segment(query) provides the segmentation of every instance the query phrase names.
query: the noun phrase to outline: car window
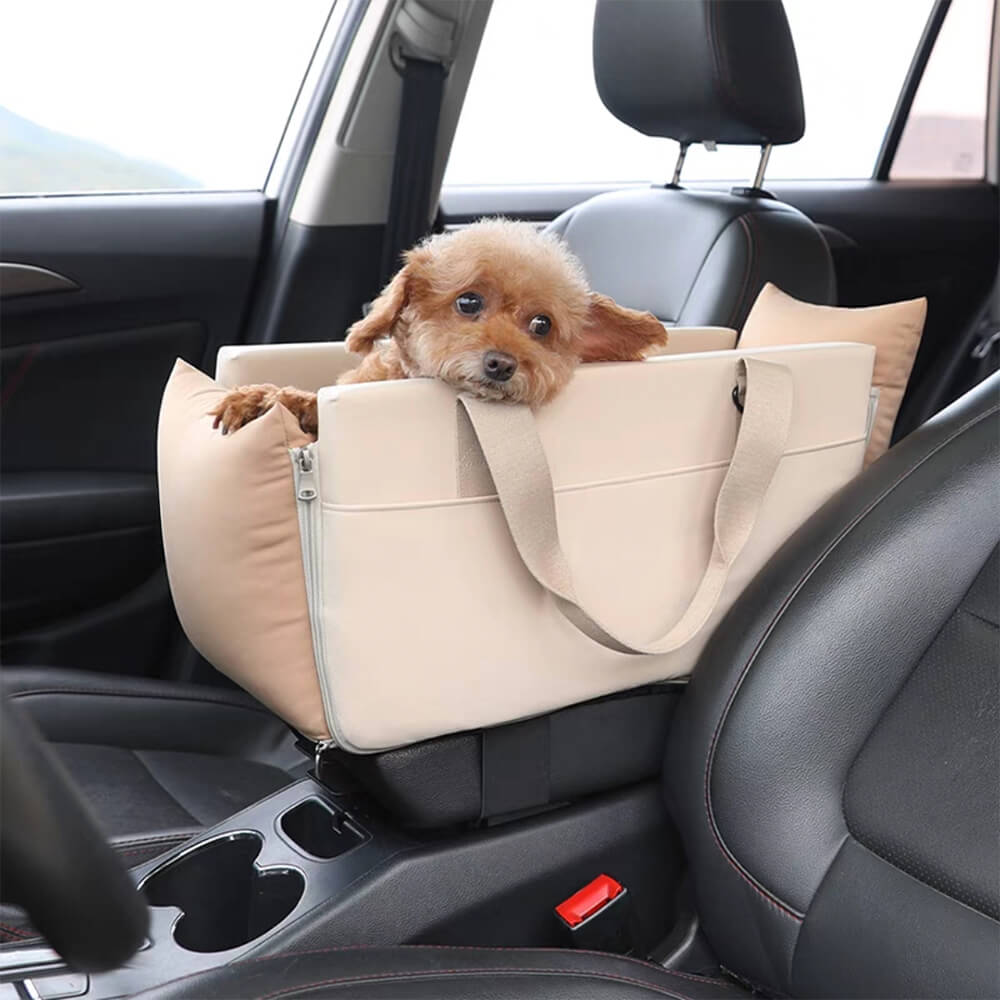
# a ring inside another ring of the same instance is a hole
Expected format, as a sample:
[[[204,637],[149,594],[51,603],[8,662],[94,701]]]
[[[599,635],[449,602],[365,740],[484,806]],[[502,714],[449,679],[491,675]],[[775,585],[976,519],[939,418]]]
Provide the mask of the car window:
[[[982,178],[985,174],[985,147],[993,0],[953,0],[946,16],[915,95],[890,171],[890,178]]]
[[[678,149],[675,141],[646,137],[617,121],[602,105],[593,78],[591,47],[594,0],[502,0],[493,5],[457,131],[445,178],[445,184],[512,184],[668,181]],[[933,0],[784,0],[798,55],[806,112],[806,135],[798,144],[774,148],[767,175],[771,179],[869,177]],[[759,153],[756,148],[722,147],[711,153],[698,146],[690,150],[684,170],[684,179],[748,180],[753,174]]]
[[[287,120],[331,5],[331,0],[209,0],[173,0],[167,5],[121,0],[53,0],[43,3],[0,2],[0,194],[107,192],[184,189],[258,189],[263,186]]]

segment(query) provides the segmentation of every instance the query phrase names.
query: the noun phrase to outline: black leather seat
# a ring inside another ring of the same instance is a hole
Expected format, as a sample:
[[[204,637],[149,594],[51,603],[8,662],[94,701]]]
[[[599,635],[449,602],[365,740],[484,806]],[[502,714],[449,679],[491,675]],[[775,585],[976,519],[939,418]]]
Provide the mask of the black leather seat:
[[[436,1000],[623,1000],[667,996],[676,1000],[724,1000],[751,996],[734,983],[670,971],[633,959],[591,952],[550,949],[439,948],[427,945],[393,948],[350,948],[314,951],[243,963],[177,981],[139,995],[146,1000],[176,1000],[211,997],[215,1000],[276,1000],[280,997],[397,998]]]
[[[702,657],[673,727],[666,772],[669,797],[685,842],[704,928],[723,964],[775,992],[797,996],[1000,997],[1000,513],[1000,376],[993,376],[887,453],[806,524],[756,578],[717,631]]]
[[[685,843],[704,931],[724,968],[767,996],[996,998],[1000,993],[1000,850],[1000,686],[997,632],[1000,607],[1000,374],[987,381],[884,456],[798,530],[734,606],[703,654],[678,713],[665,765],[668,798]],[[240,963],[159,987],[149,997],[444,997],[519,998],[727,997],[750,995],[734,985],[612,956],[551,949],[344,948]]]
[[[5,668],[2,675],[3,690],[33,719],[92,808],[95,818],[128,867],[137,866],[294,780],[307,763],[288,728],[252,698],[242,692],[56,668]]]
[[[4,692],[36,723],[125,865],[133,868],[170,849],[303,775],[308,762],[295,747],[292,732],[260,704],[242,692],[153,680],[51,668],[5,668],[0,675]],[[29,940],[37,935],[20,908],[0,906],[0,943]]]
[[[769,280],[796,298],[825,305],[835,301],[835,280],[829,249],[817,227],[803,213],[756,190],[746,194],[685,190],[671,186],[611,193],[591,198],[561,215],[551,225],[582,261],[592,287],[631,307],[649,311],[671,325],[740,327],[761,288]],[[738,3],[715,0],[598,0],[593,38],[595,80],[604,105],[621,121],[647,135],[674,139],[684,144],[712,141],[721,144],[768,146],[796,142],[805,128],[801,87],[793,42],[780,0],[742,0]]]

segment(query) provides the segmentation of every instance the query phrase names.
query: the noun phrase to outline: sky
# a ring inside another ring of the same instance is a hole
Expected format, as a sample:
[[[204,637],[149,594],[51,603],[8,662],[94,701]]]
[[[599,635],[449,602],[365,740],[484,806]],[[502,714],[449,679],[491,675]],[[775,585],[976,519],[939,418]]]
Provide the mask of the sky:
[[[166,164],[210,188],[256,188],[262,185],[330,5],[330,0],[73,0],[0,0],[0,105],[43,126],[100,143],[135,158]],[[600,103],[592,77],[590,38],[594,0],[496,0],[447,172],[446,183],[535,183],[666,180],[676,155],[675,143],[641,136],[615,120]],[[784,0],[798,52],[806,104],[807,134],[802,143],[774,150],[768,177],[867,177],[932,0]],[[930,69],[917,106],[951,112],[985,102],[985,58],[990,0],[955,0],[946,27],[969,57]],[[756,161],[756,150],[730,149],[711,154],[698,147],[690,152],[685,177],[749,178]]]
[[[101,143],[132,157],[163,163],[211,187],[254,188],[262,186],[330,6],[330,0],[71,0],[0,0],[0,106],[53,130]]]

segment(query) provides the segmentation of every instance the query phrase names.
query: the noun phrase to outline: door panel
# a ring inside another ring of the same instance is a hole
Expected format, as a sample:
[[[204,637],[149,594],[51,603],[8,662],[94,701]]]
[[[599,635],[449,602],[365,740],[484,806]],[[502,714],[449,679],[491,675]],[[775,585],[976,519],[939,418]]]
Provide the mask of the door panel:
[[[159,393],[173,362],[179,355],[199,365],[206,349],[207,329],[199,322],[185,322],[42,340],[18,346],[5,345],[0,355],[3,425],[0,437],[4,473],[55,470],[131,469],[154,472],[155,424]]]
[[[257,271],[267,203],[260,193],[31,198],[0,200],[3,261],[44,268],[70,280],[77,288],[16,295],[24,287],[0,282],[3,318],[0,387],[0,558],[4,631],[0,651],[4,663],[39,663],[131,673],[164,673],[179,639],[163,568],[155,478],[155,426],[161,390],[177,356],[210,370],[218,345],[239,341]]]
[[[928,314],[923,337],[894,433],[896,441],[915,428],[914,403],[919,401],[959,347],[961,338],[982,305],[996,276],[998,258],[997,187],[985,182],[943,181],[937,182],[871,181],[801,185],[780,194],[815,221],[847,237],[847,241],[835,240],[831,246],[837,276],[839,305],[864,306],[922,296],[928,297]]]

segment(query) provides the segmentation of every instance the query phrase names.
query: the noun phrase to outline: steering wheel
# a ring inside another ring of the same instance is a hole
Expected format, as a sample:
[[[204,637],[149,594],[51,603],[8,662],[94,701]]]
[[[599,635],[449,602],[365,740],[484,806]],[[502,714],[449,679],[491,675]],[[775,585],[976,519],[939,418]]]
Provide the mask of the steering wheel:
[[[35,927],[74,970],[96,972],[118,967],[140,948],[148,928],[148,907],[126,870],[105,839],[59,763],[30,720],[5,696],[0,703],[0,795],[2,799],[2,825],[0,829],[0,895],[4,901],[25,907]]]

